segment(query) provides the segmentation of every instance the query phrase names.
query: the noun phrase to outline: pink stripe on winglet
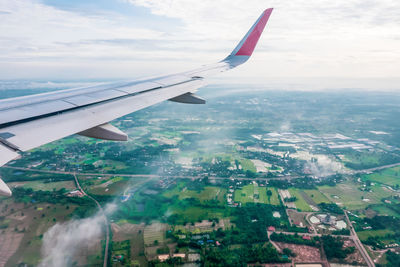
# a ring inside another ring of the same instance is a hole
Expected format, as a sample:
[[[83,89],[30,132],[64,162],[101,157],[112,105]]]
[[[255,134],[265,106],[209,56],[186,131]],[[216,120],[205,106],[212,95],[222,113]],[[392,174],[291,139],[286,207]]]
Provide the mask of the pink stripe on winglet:
[[[264,28],[271,14],[273,9],[271,8],[270,8],[265,10],[258,22],[241,47],[235,55],[240,56],[240,55],[247,56],[251,56]]]

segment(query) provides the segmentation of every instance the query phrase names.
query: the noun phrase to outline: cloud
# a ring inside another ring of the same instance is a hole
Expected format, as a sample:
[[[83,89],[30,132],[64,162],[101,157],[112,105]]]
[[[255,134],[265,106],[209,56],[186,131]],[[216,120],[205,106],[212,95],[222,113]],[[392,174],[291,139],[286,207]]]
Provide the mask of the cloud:
[[[338,173],[342,173],[344,172],[344,168],[342,164],[341,163],[336,161],[325,155],[317,155],[317,158],[313,159],[316,161],[309,161],[305,164],[305,168],[309,169],[313,175],[319,178],[324,177]]]
[[[74,261],[74,257],[79,253],[82,248],[90,246],[94,240],[100,239],[104,234],[105,218],[103,212],[98,212],[93,216],[88,218],[77,220],[71,220],[65,223],[58,223],[51,227],[43,236],[42,255],[42,260],[38,267],[48,267],[53,266],[64,267],[71,266]],[[109,215],[114,212],[116,208],[116,204],[108,204],[105,209],[105,215]]]
[[[363,1],[359,0],[341,1],[298,1],[266,1],[262,0],[246,1],[214,1],[210,0],[198,1],[177,0],[173,1],[139,0],[129,0],[132,4],[147,7],[156,15],[178,18],[184,22],[186,32],[196,36],[200,39],[207,38],[213,46],[216,40],[229,50],[233,41],[237,41],[262,10],[271,6],[275,8],[267,27],[266,31],[256,51],[257,55],[252,64],[247,64],[242,67],[242,72],[255,76],[278,77],[296,77],[300,76],[311,77],[398,77],[397,67],[400,57],[400,42],[392,40],[400,29],[399,18],[400,2],[388,0],[379,1]],[[387,52],[384,54],[371,52],[370,48],[380,48]]]
[[[388,78],[399,77],[400,60],[399,19],[400,2],[390,0],[374,1],[370,0],[312,1],[252,0],[191,1],[185,0],[118,0],[114,4],[130,6],[134,12],[120,12],[116,9],[111,11],[99,3],[98,8],[91,13],[89,9],[80,12],[79,7],[64,9],[55,5],[49,6],[38,0],[1,0],[0,5],[2,22],[0,26],[0,79],[53,77],[70,78],[127,78],[183,70],[220,60],[229,53],[263,10],[271,6],[275,9],[252,59],[238,70],[231,71],[220,77],[225,81],[237,79],[252,83],[255,78],[266,84],[273,78],[300,77],[324,77],[329,82],[334,82],[341,78]],[[356,87],[368,86],[369,82],[365,82]]]

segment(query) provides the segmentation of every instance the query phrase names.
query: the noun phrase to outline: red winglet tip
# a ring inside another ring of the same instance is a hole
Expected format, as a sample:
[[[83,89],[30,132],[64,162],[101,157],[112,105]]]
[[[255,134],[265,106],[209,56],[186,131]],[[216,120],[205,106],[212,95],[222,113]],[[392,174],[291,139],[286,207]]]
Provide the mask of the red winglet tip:
[[[259,39],[272,12],[273,8],[269,8],[264,11],[262,15],[259,19],[257,23],[254,27],[252,31],[247,37],[247,38],[235,55],[238,56],[251,56]]]
[[[264,13],[265,15],[267,12],[270,13],[272,12],[274,8],[269,8],[265,10]]]

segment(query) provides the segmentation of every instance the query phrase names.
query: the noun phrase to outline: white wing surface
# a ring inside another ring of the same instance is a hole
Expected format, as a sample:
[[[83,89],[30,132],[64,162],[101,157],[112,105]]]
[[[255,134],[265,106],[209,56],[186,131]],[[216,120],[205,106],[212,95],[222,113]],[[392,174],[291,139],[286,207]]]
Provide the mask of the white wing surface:
[[[125,141],[127,136],[108,122],[123,116],[166,100],[184,103],[197,104],[202,104],[206,102],[194,94],[198,88],[204,86],[207,77],[233,68],[247,61],[251,55],[270,16],[272,9],[266,9],[229,56],[220,62],[182,73],[143,80],[105,84],[84,88],[78,88],[2,100],[0,102],[0,166],[18,157],[20,151],[26,151],[73,134],[78,134],[101,139]],[[11,195],[11,191],[0,178],[0,194]]]

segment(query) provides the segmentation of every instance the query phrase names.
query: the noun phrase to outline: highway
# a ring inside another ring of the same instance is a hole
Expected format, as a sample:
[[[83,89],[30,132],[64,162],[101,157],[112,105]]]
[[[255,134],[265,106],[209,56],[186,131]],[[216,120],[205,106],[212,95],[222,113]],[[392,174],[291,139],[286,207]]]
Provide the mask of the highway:
[[[96,199],[89,195],[84,191],[80,185],[79,181],[75,173],[72,173],[73,176],[77,187],[82,193],[82,194],[86,196],[95,202],[103,216],[104,221],[106,229],[106,239],[105,245],[104,256],[103,267],[107,267],[108,265],[108,259],[109,239],[110,235],[109,230],[109,225],[108,220],[104,211],[104,210],[100,204]]]
[[[375,267],[375,265],[373,261],[370,257],[364,246],[362,244],[357,235],[357,234],[354,229],[351,222],[348,217],[347,211],[345,209],[344,211],[345,217],[350,229],[350,232],[356,246],[360,252],[362,256],[367,264],[368,267]]]
[[[400,163],[393,163],[395,164],[391,164],[377,167],[373,168],[366,169],[354,171],[351,172],[351,174],[362,173],[374,172],[375,171],[384,169],[393,167],[400,166]]]
[[[74,177],[77,188],[86,196],[93,200],[103,214],[106,227],[106,240],[103,267],[107,266],[108,259],[109,239],[110,233],[108,221],[103,209],[97,200],[89,195],[81,188],[77,175],[82,176],[102,176],[111,177],[116,176],[136,178],[149,178],[139,184],[143,184],[149,180],[160,178],[189,179],[199,179],[204,177],[202,176],[176,176],[166,175],[144,174],[122,174],[116,173],[112,174],[108,173],[87,173],[83,172],[79,173],[66,171],[61,171],[43,170],[30,168],[7,166],[1,166],[5,168],[23,171],[35,172],[53,174],[58,174],[71,175]],[[359,239],[349,219],[346,210],[345,212],[345,216],[350,228],[351,236],[365,261],[369,267],[375,267],[374,263]],[[282,177],[266,178],[262,178],[228,177],[209,177],[209,179],[222,180],[228,179],[247,180],[259,180],[263,181],[270,180],[287,180],[299,178],[302,176],[280,176]],[[399,163],[391,164],[373,168],[353,171],[349,174],[366,173],[393,167],[400,166],[400,162]],[[124,196],[128,196],[130,187],[129,187],[124,190]],[[307,234],[312,236],[316,235],[315,233],[313,234]]]
[[[25,171],[38,172],[42,173],[57,174],[74,175],[75,173],[80,176],[96,176],[111,177],[115,176],[137,178],[165,178],[165,177],[177,179],[199,179],[205,176],[181,176],[167,175],[145,174],[134,174],[112,173],[86,172],[82,172],[62,171],[44,170],[31,168],[19,167],[15,167],[7,165],[1,167],[11,169]],[[257,178],[235,177],[219,177],[209,176],[208,179],[223,180],[227,179],[248,180],[257,180],[261,181],[274,180],[288,180],[301,178],[305,176],[291,175],[287,175],[285,176],[281,176],[270,178]],[[400,163],[396,163],[377,167],[349,172],[348,174],[366,173],[384,169],[393,167],[400,166]]]
[[[162,178],[187,179],[197,179],[204,178],[204,176],[185,176],[167,175],[145,174],[134,174],[112,173],[114,174],[108,173],[101,173],[83,172],[61,171],[44,170],[31,168],[19,167],[15,167],[7,165],[0,167],[2,168],[13,169],[15,170],[26,171],[44,173],[53,174],[57,174],[72,175],[76,174],[80,176],[96,176],[111,177],[115,176],[137,178]],[[252,180],[250,181],[257,180],[261,181],[272,180],[287,180],[300,178],[304,176],[294,176],[288,175],[286,176],[281,176],[270,178],[258,178],[236,177],[223,177],[209,176],[208,179],[223,180],[229,179],[244,180]]]

